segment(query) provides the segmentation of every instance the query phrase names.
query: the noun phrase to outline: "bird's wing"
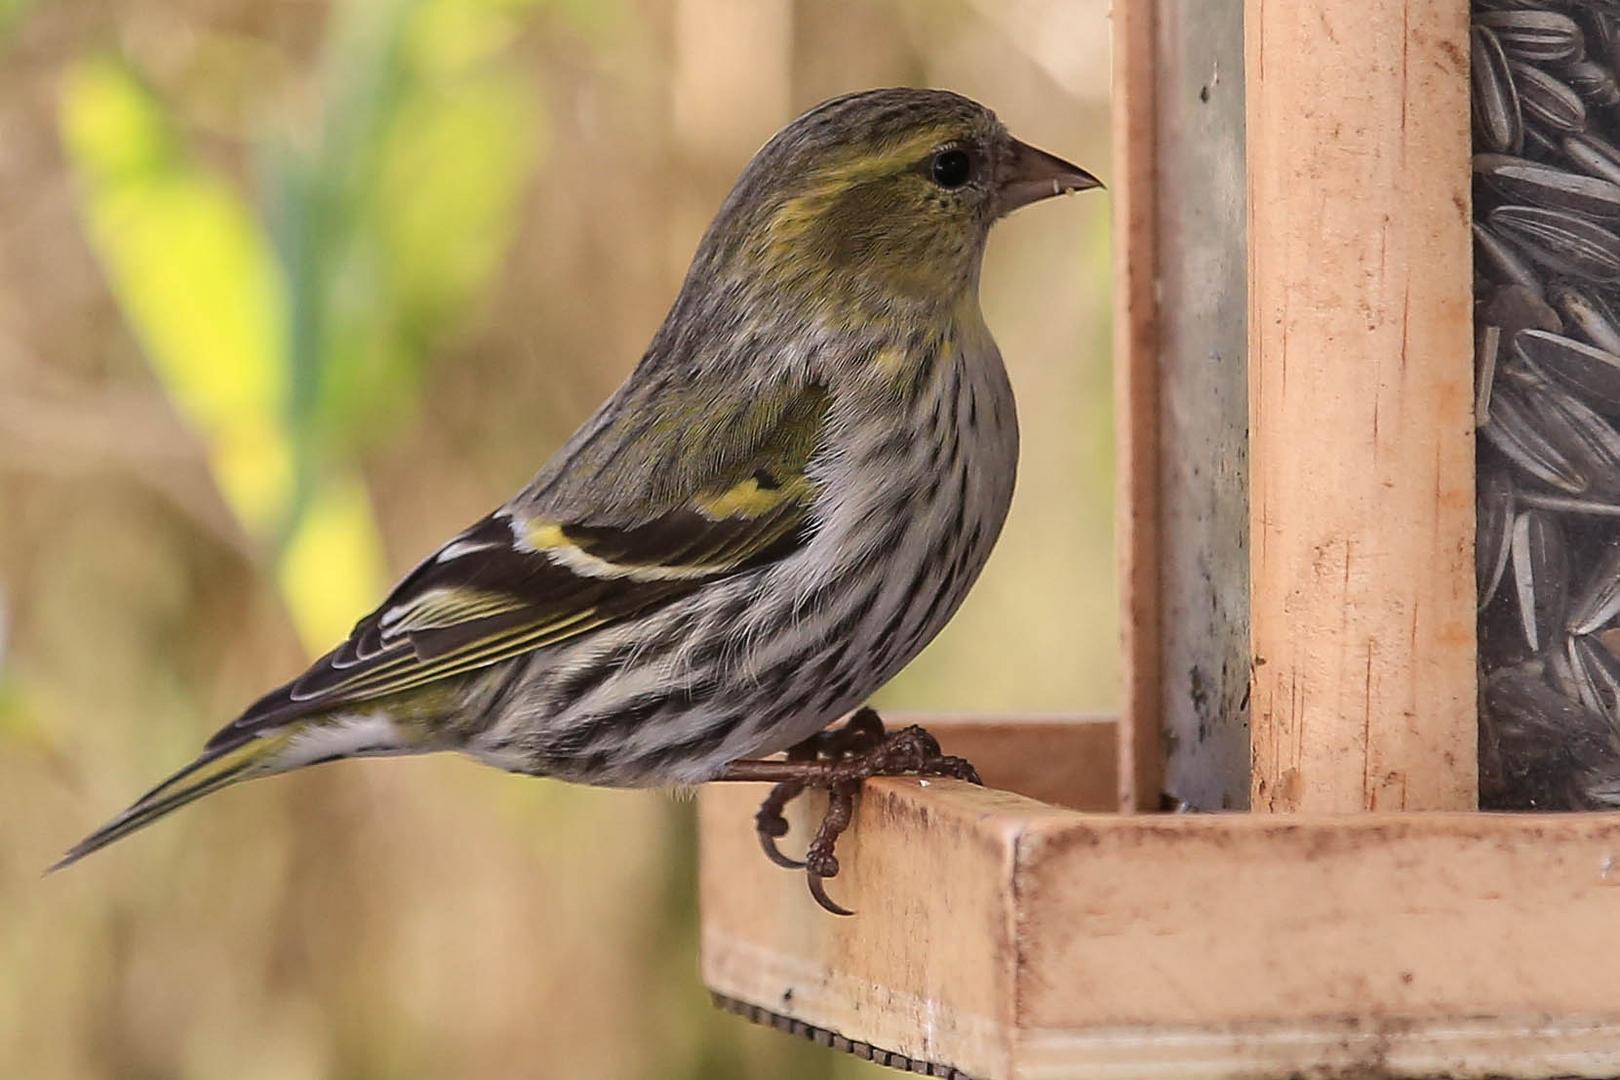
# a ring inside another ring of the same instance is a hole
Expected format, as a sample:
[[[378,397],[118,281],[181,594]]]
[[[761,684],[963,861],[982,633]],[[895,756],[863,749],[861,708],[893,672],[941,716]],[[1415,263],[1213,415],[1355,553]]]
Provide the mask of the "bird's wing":
[[[737,454],[734,430],[726,458],[687,491],[639,520],[627,520],[622,505],[610,514],[547,514],[544,502],[515,501],[459,534],[411,572],[378,609],[360,621],[344,643],[314,663],[304,674],[260,700],[209,742],[209,748],[224,747],[297,718],[405,692],[561,642],[655,609],[722,578],[780,559],[804,544],[816,485],[806,469],[819,444],[828,401],[822,389],[807,386],[771,410],[776,421],[750,434],[751,451]],[[716,424],[701,424],[695,438],[724,436]],[[684,458],[705,457],[703,446],[686,445]]]

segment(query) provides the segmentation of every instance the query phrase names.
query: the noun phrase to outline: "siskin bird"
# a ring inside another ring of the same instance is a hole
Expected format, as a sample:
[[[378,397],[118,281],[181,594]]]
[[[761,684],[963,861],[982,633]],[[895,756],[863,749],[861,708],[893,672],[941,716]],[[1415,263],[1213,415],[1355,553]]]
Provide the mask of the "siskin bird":
[[[991,111],[953,92],[886,88],[843,96],[814,107],[771,139],[748,164],[703,238],[674,305],[631,376],[515,497],[456,536],[410,572],[344,642],[212,736],[198,757],[66,853],[62,867],[225,785],[336,759],[454,750],[517,773],[616,787],[686,785],[725,778],[782,780],[760,826],[806,783],[848,787],[857,774],[813,761],[749,761],[803,744],[887,682],[941,630],[977,577],[1002,527],[1013,489],[1019,437],[1010,385],[977,301],[982,253],[993,221],[1043,197],[1100,186],[1086,171],[1013,139]],[[925,736],[895,743],[864,771],[942,771]],[[828,842],[811,879],[836,874]],[[864,750],[884,749],[868,723]]]

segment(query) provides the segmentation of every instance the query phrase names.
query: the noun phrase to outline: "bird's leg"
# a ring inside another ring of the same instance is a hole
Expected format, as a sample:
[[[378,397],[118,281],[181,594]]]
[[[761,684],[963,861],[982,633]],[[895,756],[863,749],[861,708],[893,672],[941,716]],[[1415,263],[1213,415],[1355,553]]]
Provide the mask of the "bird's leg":
[[[943,755],[936,739],[915,724],[892,734],[885,732],[879,716],[865,707],[840,728],[818,734],[789,750],[784,760],[736,761],[717,780],[773,782],[774,786],[755,815],[761,847],[776,865],[806,871],[812,896],[827,911],[843,915],[852,914],[827,896],[823,881],[838,874],[839,866],[834,851],[838,837],[846,830],[853,816],[853,799],[865,779],[876,776],[946,776],[977,784],[981,782],[975,768],[964,759]],[[828,809],[802,863],[782,854],[775,843],[789,828],[782,811],[790,801],[811,786],[829,791]]]

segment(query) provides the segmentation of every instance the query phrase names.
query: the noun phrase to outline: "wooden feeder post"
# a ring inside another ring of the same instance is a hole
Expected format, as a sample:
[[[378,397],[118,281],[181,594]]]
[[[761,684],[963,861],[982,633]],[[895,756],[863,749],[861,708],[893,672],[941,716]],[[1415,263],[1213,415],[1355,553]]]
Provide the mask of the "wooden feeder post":
[[[1251,706],[1252,804],[1256,809],[1322,811],[1473,809],[1477,805],[1472,336],[1467,3],[1462,0],[1299,0],[1289,3],[1249,0],[1246,8],[1250,233],[1250,400],[1253,686]]]
[[[1247,303],[1243,0],[1180,0],[1161,3],[1123,3],[1114,8],[1115,76],[1116,364],[1116,427],[1119,433],[1119,514],[1124,604],[1125,716],[1128,735],[1120,740],[1123,809],[1153,811],[1164,795],[1197,810],[1244,809],[1249,801],[1249,595]]]
[[[1604,1078],[1620,1073],[1620,814],[1478,814],[1476,807],[1468,13],[1462,0],[1115,0],[1118,391],[1127,668],[1125,714],[1113,719],[923,718],[950,751],[979,760],[987,788],[938,779],[868,781],[840,850],[837,896],[858,914],[837,919],[813,904],[801,878],[764,860],[753,831],[759,786],[710,786],[699,795],[702,972],[718,1003],[755,1020],[924,1075],[983,1080],[1254,1080],[1259,1077]],[[1255,812],[1151,814],[1164,790],[1205,809],[1251,802]],[[804,798],[790,807],[790,842],[813,832],[822,803]]]

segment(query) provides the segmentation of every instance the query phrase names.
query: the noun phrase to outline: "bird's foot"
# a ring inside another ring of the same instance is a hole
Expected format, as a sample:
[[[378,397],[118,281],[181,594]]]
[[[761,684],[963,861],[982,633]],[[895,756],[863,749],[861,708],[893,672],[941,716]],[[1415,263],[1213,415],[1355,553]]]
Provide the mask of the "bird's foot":
[[[873,709],[866,707],[859,710],[841,727],[819,732],[788,750],[785,756],[787,762],[842,762],[857,754],[867,752],[881,745],[887,734],[881,718]],[[763,851],[773,863],[787,869],[806,869],[806,862],[790,858],[781,852],[776,841],[787,834],[789,825],[783,813],[785,806],[810,786],[824,786],[831,792],[831,783],[813,785],[806,779],[780,781],[775,784],[755,816],[757,832]]]
[[[841,727],[820,733],[789,750],[784,761],[737,761],[721,779],[776,781],[755,816],[757,833],[765,854],[780,867],[805,870],[812,896],[825,910],[838,915],[854,914],[828,897],[824,882],[840,872],[835,850],[837,840],[852,821],[855,795],[866,778],[884,776],[943,776],[981,784],[977,771],[965,759],[944,755],[935,737],[915,724],[889,734],[874,709],[862,708]],[[828,808],[802,862],[783,855],[776,842],[790,829],[783,812],[788,803],[811,787],[828,791]]]

